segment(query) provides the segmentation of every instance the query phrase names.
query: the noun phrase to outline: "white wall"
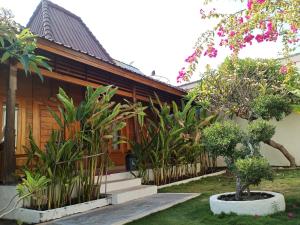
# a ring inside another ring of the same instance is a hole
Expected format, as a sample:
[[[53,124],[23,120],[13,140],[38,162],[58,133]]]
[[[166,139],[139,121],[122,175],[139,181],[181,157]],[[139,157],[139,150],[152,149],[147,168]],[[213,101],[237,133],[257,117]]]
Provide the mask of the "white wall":
[[[272,139],[277,142],[283,145],[296,159],[297,165],[300,165],[300,114],[293,113],[286,117],[282,120],[278,122],[274,120],[270,122],[276,126],[276,130],[275,134]],[[261,151],[262,155],[266,157],[272,165],[277,166],[289,166],[289,163],[279,150],[273,148],[266,144],[262,144]],[[237,123],[244,127],[246,126],[246,120],[236,119]]]

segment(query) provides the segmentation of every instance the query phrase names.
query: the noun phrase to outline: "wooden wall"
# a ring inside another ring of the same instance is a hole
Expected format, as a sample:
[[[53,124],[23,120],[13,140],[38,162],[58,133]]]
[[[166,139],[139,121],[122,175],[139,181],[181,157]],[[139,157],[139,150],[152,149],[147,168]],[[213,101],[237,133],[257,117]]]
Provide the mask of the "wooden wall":
[[[18,112],[18,127],[16,152],[17,168],[21,168],[25,163],[27,158],[24,146],[29,146],[29,140],[28,140],[30,129],[31,129],[35,140],[39,146],[43,148],[50,136],[52,129],[57,129],[58,125],[57,124],[49,112],[48,107],[51,107],[54,111],[58,112],[57,106],[59,102],[55,99],[58,92],[59,87],[61,87],[66,91],[69,96],[70,94],[77,105],[83,98],[85,88],[80,86],[70,84],[51,79],[45,78],[44,83],[35,75],[26,77],[25,75],[20,73],[18,76],[17,102]],[[124,165],[125,161],[125,156],[130,146],[129,144],[121,144],[120,149],[114,150],[110,145],[110,156],[115,166]],[[2,129],[3,106],[5,103],[5,97],[6,83],[5,79],[1,79],[0,86],[0,132],[2,133],[1,127]],[[122,136],[130,139],[134,138],[133,127],[133,120],[129,120],[127,126],[121,132]],[[120,101],[120,97],[115,100]]]

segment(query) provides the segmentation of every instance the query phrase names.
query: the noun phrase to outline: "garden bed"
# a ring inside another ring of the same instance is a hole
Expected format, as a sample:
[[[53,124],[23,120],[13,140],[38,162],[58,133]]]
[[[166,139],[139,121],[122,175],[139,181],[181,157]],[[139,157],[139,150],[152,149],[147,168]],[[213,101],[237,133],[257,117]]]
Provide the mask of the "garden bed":
[[[188,183],[194,181],[195,181],[208,177],[216,176],[226,173],[226,170],[220,170],[222,171],[214,172],[212,173],[199,176],[185,179],[173,182],[167,184],[161,185],[158,186],[158,189],[169,187],[174,185],[178,185]]]
[[[53,209],[41,211],[25,208],[18,208],[11,213],[6,216],[5,218],[13,220],[15,220],[23,222],[30,224],[39,223],[48,221],[61,218],[67,216],[71,215],[88,211],[97,208],[106,206],[110,204],[110,199],[108,198],[103,198],[101,199],[95,200],[87,202],[71,205],[60,208]]]
[[[214,195],[210,197],[210,207],[211,211],[215,214],[221,214],[223,213],[228,214],[235,213],[238,215],[246,215],[261,216],[270,215],[279,212],[285,211],[286,206],[284,196],[280,193],[264,191],[265,192],[254,191],[250,193],[253,196],[247,199],[245,198],[239,201],[235,200],[234,197],[235,193],[233,192],[229,193],[225,193]]]

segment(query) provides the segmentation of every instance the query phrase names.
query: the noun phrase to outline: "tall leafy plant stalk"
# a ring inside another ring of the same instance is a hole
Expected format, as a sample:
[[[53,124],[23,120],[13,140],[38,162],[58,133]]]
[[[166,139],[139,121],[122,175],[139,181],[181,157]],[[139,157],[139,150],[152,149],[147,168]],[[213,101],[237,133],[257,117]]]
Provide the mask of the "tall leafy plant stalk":
[[[125,127],[128,119],[138,115],[140,121],[144,115],[144,111],[145,107],[141,107],[139,103],[133,104],[128,102],[124,104],[113,102],[112,99],[118,89],[108,86],[95,89],[87,87],[85,98],[77,107],[71,98],[61,88],[57,97],[60,103],[59,110],[59,114],[49,109],[54,118],[59,126],[59,129],[52,132],[51,138],[47,141],[45,152],[38,147],[30,135],[30,141],[31,145],[28,149],[29,156],[26,170],[28,170],[34,174],[39,174],[51,180],[50,181],[45,192],[45,208],[55,208],[70,204],[76,199],[76,202],[84,202],[101,197],[100,189],[103,175],[107,169],[108,153],[108,147],[113,141],[113,134]],[[30,207],[36,208],[36,205],[30,205]],[[119,140],[117,144],[123,142]],[[30,165],[36,165],[31,168]]]
[[[166,103],[162,103],[156,95],[156,104],[151,99],[151,109],[154,116],[153,120],[147,117],[145,122],[140,131],[142,137],[140,143],[133,143],[132,146],[134,154],[136,158],[136,164],[141,176],[144,176],[144,182],[149,182],[147,171],[148,167],[152,169],[154,177],[154,183],[157,185],[168,183],[173,180],[177,180],[185,176],[197,176],[197,165],[205,152],[201,144],[201,129],[207,125],[216,116],[203,117],[204,114],[199,114],[199,107],[193,105],[193,99],[190,100],[185,104],[180,107],[174,102],[170,105]]]

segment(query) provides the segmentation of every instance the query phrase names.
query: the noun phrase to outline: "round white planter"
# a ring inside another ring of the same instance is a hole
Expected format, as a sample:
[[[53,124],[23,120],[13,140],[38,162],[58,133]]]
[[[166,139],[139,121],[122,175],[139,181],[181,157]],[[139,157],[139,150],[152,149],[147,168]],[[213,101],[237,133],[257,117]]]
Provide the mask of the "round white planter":
[[[284,211],[286,207],[285,202],[284,196],[280,193],[264,191],[250,191],[253,192],[259,192],[268,193],[274,196],[268,199],[245,201],[229,201],[219,200],[218,197],[222,195],[230,194],[234,194],[234,192],[231,192],[214,195],[210,197],[210,207],[211,211],[215,214],[219,214],[224,213],[226,214],[235,213],[239,215],[257,215],[261,216],[273,214],[277,212]]]

